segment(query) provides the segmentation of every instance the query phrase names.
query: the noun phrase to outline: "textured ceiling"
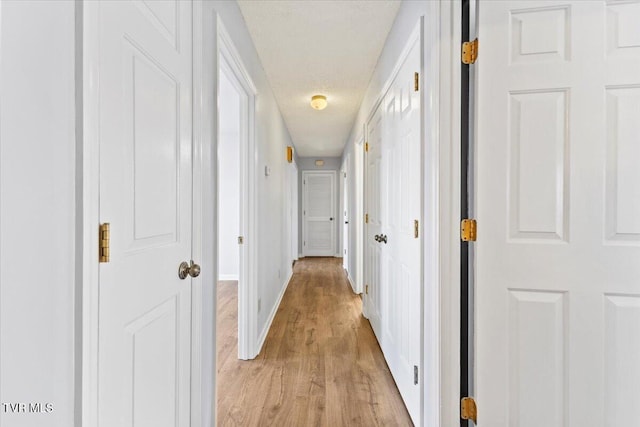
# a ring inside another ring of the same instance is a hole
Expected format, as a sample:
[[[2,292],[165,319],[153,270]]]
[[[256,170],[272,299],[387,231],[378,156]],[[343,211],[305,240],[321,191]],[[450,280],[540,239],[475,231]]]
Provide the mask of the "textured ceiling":
[[[300,0],[296,1],[251,0],[238,3],[294,143],[298,156],[317,157],[340,156],[354,122],[358,109],[387,36],[397,13],[400,2],[379,0],[353,1]],[[315,94],[327,95],[328,105],[325,110],[317,111],[309,107],[310,97]]]

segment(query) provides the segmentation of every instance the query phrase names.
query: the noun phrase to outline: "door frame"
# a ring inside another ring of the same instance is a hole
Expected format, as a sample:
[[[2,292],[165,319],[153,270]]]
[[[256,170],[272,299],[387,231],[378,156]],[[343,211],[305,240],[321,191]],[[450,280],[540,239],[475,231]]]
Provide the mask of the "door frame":
[[[288,234],[289,238],[289,261],[293,265],[299,258],[298,228],[299,208],[298,198],[299,190],[299,169],[294,156],[291,162],[287,167],[287,175],[285,181],[286,186],[285,190],[288,195],[287,199],[289,204],[288,209],[289,209],[290,229]]]
[[[425,374],[424,378],[423,425],[428,426],[460,426],[460,334],[450,331],[460,331],[460,225],[459,221],[461,193],[461,63],[460,58],[462,15],[461,2],[427,2],[424,31],[422,87],[426,88],[422,95],[423,109],[423,211],[426,219],[422,228],[423,238],[424,299],[423,304],[424,337],[423,364]]]
[[[99,81],[100,71],[99,60],[100,2],[83,1],[76,7],[76,57],[78,61],[76,78],[78,90],[76,97],[78,106],[77,113],[80,124],[76,134],[81,141],[76,160],[79,172],[76,180],[78,227],[82,235],[77,239],[79,263],[82,269],[76,273],[82,281],[81,295],[76,295],[76,314],[78,327],[75,356],[79,375],[75,378],[76,396],[76,425],[98,425],[98,394],[99,280],[100,266],[97,255],[98,237],[98,226],[100,222],[99,197],[100,180],[99,169],[100,160],[99,139]],[[215,287],[207,284],[216,274],[216,266],[210,255],[216,251],[212,246],[215,236],[213,228],[207,226],[208,219],[213,224],[213,211],[206,208],[213,203],[211,190],[214,183],[212,178],[211,145],[207,143],[205,124],[202,120],[201,87],[208,81],[201,76],[202,59],[197,55],[192,56],[193,93],[192,104],[193,136],[192,192],[193,220],[192,258],[200,261],[202,272],[199,280],[192,280],[191,371],[191,422],[194,427],[205,425],[208,419],[215,415],[214,394],[202,379],[209,374],[215,378],[215,351],[206,345],[208,336],[213,335],[215,344],[215,332],[211,330],[214,326],[205,314],[215,312],[214,301],[209,297],[215,294]],[[192,38],[194,54],[202,46],[202,25],[197,19],[193,19]],[[192,17],[201,16],[202,0],[192,0]]]
[[[307,200],[307,192],[305,183],[307,175],[311,173],[314,174],[323,174],[333,176],[333,198],[332,202],[334,206],[332,215],[335,220],[337,217],[335,211],[337,207],[335,198],[338,193],[337,190],[338,183],[337,176],[337,171],[333,170],[302,170],[302,177],[303,184],[302,195],[302,207],[304,212],[306,212]],[[337,221],[332,221],[333,223],[332,229],[333,239],[333,247],[331,251],[333,254],[329,256],[335,257],[336,249],[339,245],[338,238]],[[302,250],[303,256],[315,256],[313,255],[307,255],[304,243],[307,239],[307,227],[306,214],[303,214],[302,219],[302,234],[303,246]]]
[[[230,35],[220,20],[217,25],[218,33],[218,63],[220,72],[224,72],[245,99],[241,101],[242,107],[242,113],[240,119],[240,213],[240,233],[244,241],[240,246],[240,262],[238,294],[238,358],[245,360],[254,359],[257,354],[257,299],[258,299],[256,262],[257,258],[258,237],[256,231],[256,184],[255,127],[255,108],[257,89],[232,41]],[[219,136],[216,136],[216,148]],[[215,115],[219,118],[219,110]],[[216,105],[220,106],[220,99]],[[216,186],[216,199],[218,191]],[[218,180],[218,186],[222,183]]]
[[[352,200],[355,200],[354,209],[350,215],[350,223],[354,223],[351,240],[355,242],[354,246],[355,250],[352,254],[355,258],[355,287],[354,291],[358,294],[362,294],[364,286],[364,188],[364,153],[365,133],[363,124],[362,129],[354,143],[353,158],[353,163],[354,169],[352,183],[353,195]],[[352,265],[354,258],[352,257]]]

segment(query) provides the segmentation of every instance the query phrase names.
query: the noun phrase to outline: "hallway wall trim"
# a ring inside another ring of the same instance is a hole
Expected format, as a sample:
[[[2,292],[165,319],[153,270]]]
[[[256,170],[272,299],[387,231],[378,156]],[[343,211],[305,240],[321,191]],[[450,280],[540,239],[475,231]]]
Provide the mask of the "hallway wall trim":
[[[288,278],[283,284],[282,288],[274,305],[270,313],[266,323],[258,338],[256,349],[256,356],[260,353],[263,347],[265,341],[274,319],[282,301],[284,295],[291,281],[293,274],[293,269],[289,274]]]
[[[247,105],[243,105],[240,120],[241,137],[244,142],[240,144],[240,201],[241,229],[239,233],[245,237],[245,243],[239,247],[240,253],[240,264],[238,294],[239,309],[238,314],[238,357],[245,360],[252,359],[257,355],[257,302],[258,298],[257,281],[257,266],[258,236],[256,224],[256,208],[257,204],[256,191],[256,174],[257,166],[254,154],[256,150],[255,133],[255,106],[257,94],[257,89],[241,58],[239,53],[223,23],[219,20],[217,25],[218,31],[218,60],[219,68],[229,74],[243,87],[237,88],[242,97],[246,97]],[[244,135],[245,130],[249,133]]]

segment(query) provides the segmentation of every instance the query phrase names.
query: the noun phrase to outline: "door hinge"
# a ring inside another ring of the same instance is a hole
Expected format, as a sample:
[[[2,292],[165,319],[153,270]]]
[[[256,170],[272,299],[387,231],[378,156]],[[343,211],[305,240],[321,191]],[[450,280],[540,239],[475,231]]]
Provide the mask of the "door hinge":
[[[414,91],[417,92],[419,91],[419,74],[420,73],[416,72],[414,74]]]
[[[419,222],[418,220],[414,220],[414,238],[418,238],[419,236]]]
[[[461,240],[466,242],[471,241],[476,241],[477,235],[477,223],[475,219],[463,219],[461,222]]]
[[[110,260],[110,223],[104,223],[99,225],[99,263],[108,263]]]
[[[364,145],[365,151],[366,152],[370,151],[369,150],[369,146],[368,142],[365,142],[365,147]]]
[[[238,244],[241,245],[243,244],[244,240],[243,236],[238,236]]]
[[[465,420],[472,420],[477,425],[477,408],[475,400],[471,397],[463,397],[461,400],[461,407],[460,405],[461,413],[461,418]]]
[[[365,294],[369,295],[368,294],[369,285],[365,285]]]
[[[418,383],[419,373],[419,369],[417,365],[414,365],[414,385],[417,385]]]
[[[365,214],[365,222],[367,225],[369,221],[369,217],[368,214],[369,213]]]
[[[461,58],[463,64],[474,64],[478,56],[478,45],[479,43],[477,37],[475,40],[462,43],[462,51]]]

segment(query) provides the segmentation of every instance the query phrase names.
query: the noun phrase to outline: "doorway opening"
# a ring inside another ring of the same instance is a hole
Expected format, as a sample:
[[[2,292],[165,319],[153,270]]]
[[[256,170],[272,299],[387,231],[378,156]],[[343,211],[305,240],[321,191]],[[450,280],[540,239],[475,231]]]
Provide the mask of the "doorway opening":
[[[224,301],[234,309],[225,315],[225,310],[219,310],[217,317],[217,331],[218,367],[229,357],[247,360],[256,357],[257,340],[256,323],[257,303],[255,256],[256,246],[255,225],[255,166],[252,162],[254,150],[254,132],[255,88],[221,24],[218,28],[219,42],[218,67],[218,106],[217,183],[218,271],[218,307]],[[226,351],[225,355],[220,355],[220,349]]]

